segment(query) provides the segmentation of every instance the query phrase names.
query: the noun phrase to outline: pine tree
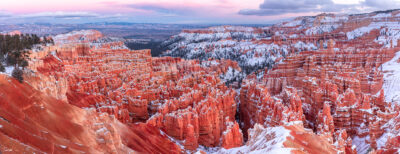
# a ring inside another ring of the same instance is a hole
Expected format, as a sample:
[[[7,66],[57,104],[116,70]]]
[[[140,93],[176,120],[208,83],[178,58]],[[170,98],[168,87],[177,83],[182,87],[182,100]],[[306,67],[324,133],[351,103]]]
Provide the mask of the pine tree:
[[[0,62],[0,72],[5,72],[5,68]]]
[[[13,77],[19,81],[21,84],[23,81],[23,71],[17,67],[12,71],[12,77]]]
[[[23,34],[21,35],[0,35],[0,71],[4,72],[5,70],[5,66],[14,66],[15,68],[12,73],[12,76],[22,82],[23,80],[22,76],[24,72],[19,68],[25,69],[28,65],[29,54],[28,52],[35,44],[39,44],[45,42],[51,43],[54,42],[51,38],[44,38],[43,41],[36,35],[32,34]],[[4,66],[1,64],[3,63],[7,64]]]

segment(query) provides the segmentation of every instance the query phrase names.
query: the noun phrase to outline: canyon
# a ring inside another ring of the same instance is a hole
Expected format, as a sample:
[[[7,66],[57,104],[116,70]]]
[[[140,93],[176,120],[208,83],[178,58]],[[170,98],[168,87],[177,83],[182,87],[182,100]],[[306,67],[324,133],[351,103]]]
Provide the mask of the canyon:
[[[7,153],[203,153],[397,153],[400,147],[399,96],[400,52],[400,10],[353,15],[322,14],[310,17],[300,17],[268,27],[221,26],[195,30],[185,30],[162,43],[170,49],[158,57],[152,57],[150,50],[132,50],[125,47],[123,39],[109,37],[96,30],[81,30],[53,36],[54,44],[42,45],[40,49],[30,51],[29,67],[24,70],[24,83],[19,82],[6,73],[0,74],[0,152]]]

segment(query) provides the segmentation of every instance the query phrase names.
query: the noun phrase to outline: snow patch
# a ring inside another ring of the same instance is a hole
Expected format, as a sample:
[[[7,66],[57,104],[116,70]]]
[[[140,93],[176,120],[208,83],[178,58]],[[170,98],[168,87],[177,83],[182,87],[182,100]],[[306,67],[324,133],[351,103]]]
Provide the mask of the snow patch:
[[[5,68],[5,72],[0,72],[0,74],[5,74],[9,76],[12,76],[12,71],[14,70],[14,66],[6,66]]]
[[[249,135],[250,141],[249,139],[248,144],[241,147],[236,148],[228,149],[221,148],[217,153],[247,153],[251,154],[266,153],[271,153],[288,154],[292,153],[290,148],[285,148],[283,144],[290,135],[290,131],[285,128],[281,126],[277,127],[271,127],[265,128],[261,125],[260,124],[256,124],[253,129],[249,129]]]
[[[306,30],[306,34],[309,35],[322,34],[327,32],[331,32],[339,27],[339,25],[337,24],[325,24],[327,25],[322,25],[309,28],[311,29]]]
[[[383,87],[386,101],[390,101],[400,105],[400,62],[400,52],[397,52],[394,58],[391,60],[387,62],[382,65],[382,69],[384,74],[384,82]]]
[[[357,136],[353,138],[352,141],[353,146],[356,146],[357,153],[366,153],[371,149],[370,144],[369,144],[365,141],[369,141],[369,138],[371,137],[368,136],[361,138]]]
[[[298,26],[302,24],[302,20],[295,20],[291,21],[287,22],[289,23],[283,24],[283,27],[293,27]]]
[[[380,13],[376,15],[371,18],[383,18],[390,17],[393,15],[390,13]]]
[[[59,61],[63,61],[57,56],[55,51],[53,51],[52,50],[51,55],[57,59]]]
[[[349,41],[350,40],[351,40],[359,37],[364,35],[365,34],[369,33],[371,30],[381,28],[378,25],[374,24],[370,24],[369,26],[358,28],[352,31],[346,33],[346,35]]]

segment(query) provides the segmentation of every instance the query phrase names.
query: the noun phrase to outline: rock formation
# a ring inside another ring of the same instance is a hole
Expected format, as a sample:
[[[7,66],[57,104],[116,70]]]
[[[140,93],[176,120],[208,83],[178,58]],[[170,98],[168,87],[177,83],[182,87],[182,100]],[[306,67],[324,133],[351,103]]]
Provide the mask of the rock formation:
[[[218,77],[222,74],[226,74],[228,70],[240,70],[236,63],[229,60],[218,60],[210,59],[206,61],[188,60],[168,57],[152,58],[149,50],[132,51],[121,47],[111,48],[106,44],[122,45],[118,43],[108,42],[98,45],[99,40],[104,40],[103,36],[91,31],[87,32],[81,31],[55,37],[55,41],[59,43],[56,47],[34,54],[32,64],[30,68],[33,72],[26,74],[27,80],[37,89],[47,94],[66,101],[73,105],[87,109],[93,109],[100,113],[106,113],[114,117],[123,123],[128,124],[139,122],[145,122],[162,130],[168,135],[174,138],[188,150],[195,150],[200,145],[210,147],[223,146],[227,148],[237,147],[243,144],[243,137],[238,124],[235,120],[236,108],[235,98],[237,94],[234,90],[226,86],[224,82]],[[75,39],[87,41],[76,43]],[[51,49],[56,51],[47,51]]]
[[[399,149],[399,113],[400,89],[397,85],[399,72],[400,31],[397,26],[399,10],[349,16],[345,15],[323,14],[313,17],[302,17],[268,27],[254,28],[235,26],[222,26],[199,30],[186,30],[166,42],[172,49],[163,54],[174,57],[151,57],[151,50],[131,50],[126,48],[122,39],[107,37],[95,30],[76,31],[54,36],[55,45],[43,45],[31,51],[29,65],[24,76],[26,82],[22,84],[4,75],[0,75],[0,151],[26,152],[95,153],[127,153],[131,152],[154,153],[192,153],[196,152],[239,153],[259,152],[270,153],[286,152],[299,153],[361,153],[369,151],[376,153],[390,153]]]
[[[85,110],[49,96],[35,89],[27,84],[21,84],[16,80],[4,75],[0,75],[0,103],[0,149],[2,152],[19,153],[29,152],[36,153],[51,153],[55,152],[60,153],[132,153],[136,152],[155,153],[181,153],[180,147],[161,134],[157,128],[144,124],[135,124],[131,126],[124,125],[116,119],[105,114],[98,113],[92,109]]]
[[[340,151],[330,143],[316,135],[311,131],[307,131],[301,125],[293,124],[281,126],[264,128],[261,124],[255,124],[254,128],[249,129],[249,137],[247,142],[245,146],[240,147],[226,150],[227,149],[222,149],[217,153],[249,153],[253,152],[268,153],[328,153],[337,153]]]

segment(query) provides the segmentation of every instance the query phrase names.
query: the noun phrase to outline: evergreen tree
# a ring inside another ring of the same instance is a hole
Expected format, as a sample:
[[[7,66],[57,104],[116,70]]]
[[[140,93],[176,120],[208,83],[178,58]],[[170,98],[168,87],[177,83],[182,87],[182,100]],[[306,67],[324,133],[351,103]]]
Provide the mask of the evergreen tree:
[[[14,71],[12,72],[12,76],[13,76],[19,80],[22,81],[22,72],[24,72],[18,68],[22,68],[23,69],[28,66],[29,53],[28,52],[35,44],[39,44],[45,42],[49,43],[53,43],[54,41],[50,38],[44,38],[43,41],[36,35],[32,34],[23,34],[21,35],[0,35],[0,71],[4,72],[5,70],[5,66],[10,66],[10,65],[15,67]],[[1,64],[5,63],[6,65],[4,66]]]
[[[0,62],[0,72],[5,72],[5,68]]]
[[[21,84],[23,81],[23,71],[17,67],[12,71],[12,77],[13,77],[19,81]]]

